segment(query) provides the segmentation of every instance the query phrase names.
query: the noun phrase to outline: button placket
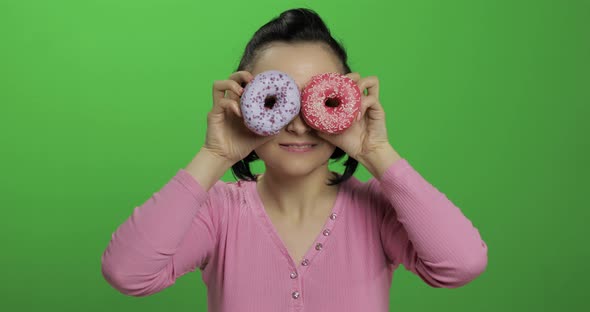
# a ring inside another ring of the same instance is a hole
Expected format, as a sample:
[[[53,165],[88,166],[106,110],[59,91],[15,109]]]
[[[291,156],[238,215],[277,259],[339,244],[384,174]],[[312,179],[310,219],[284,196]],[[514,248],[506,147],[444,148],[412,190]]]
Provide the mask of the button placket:
[[[324,230],[322,231],[323,237],[321,237],[315,245],[315,250],[318,252],[322,250],[324,246],[324,242],[331,233],[331,229],[329,229],[333,226],[333,222],[330,222]],[[301,262],[301,265],[305,267],[310,265],[310,261],[311,262],[308,258],[304,258]],[[329,217],[330,220],[335,221],[337,217],[337,213],[332,213]],[[315,257],[315,253],[311,258]]]
[[[335,222],[329,222],[326,227],[322,232],[323,238],[321,235],[319,240],[315,243],[315,249],[317,252],[321,251],[324,247],[324,243],[327,238],[332,233],[331,229],[334,223]],[[291,298],[298,301],[298,304],[303,304],[302,300],[298,300],[301,296],[300,290],[294,290],[291,294]],[[308,258],[305,258],[301,261],[301,265],[305,267],[309,266],[311,262]],[[296,269],[289,274],[290,278],[294,280],[299,276]],[[335,221],[337,217],[337,213],[331,213],[330,216],[330,220]],[[296,287],[301,287],[301,281],[296,282]],[[317,255],[313,254],[312,258]]]

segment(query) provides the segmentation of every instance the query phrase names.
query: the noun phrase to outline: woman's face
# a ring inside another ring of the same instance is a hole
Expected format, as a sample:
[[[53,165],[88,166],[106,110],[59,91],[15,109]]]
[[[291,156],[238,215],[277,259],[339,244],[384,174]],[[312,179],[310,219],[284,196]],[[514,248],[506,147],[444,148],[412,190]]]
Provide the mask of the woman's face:
[[[275,138],[255,149],[256,154],[265,162],[265,166],[288,176],[299,176],[308,174],[328,163],[329,158],[335,150],[335,146],[317,136],[317,131],[309,127],[299,115],[280,131]],[[284,72],[294,79],[301,92],[314,75],[329,72],[336,72],[343,73],[341,63],[335,54],[325,45],[318,43],[299,43],[295,44],[281,43],[274,43],[268,48],[261,51],[250,73],[255,76],[260,73],[269,70],[276,70]],[[290,143],[310,143],[315,145],[307,151],[294,151],[284,146]]]

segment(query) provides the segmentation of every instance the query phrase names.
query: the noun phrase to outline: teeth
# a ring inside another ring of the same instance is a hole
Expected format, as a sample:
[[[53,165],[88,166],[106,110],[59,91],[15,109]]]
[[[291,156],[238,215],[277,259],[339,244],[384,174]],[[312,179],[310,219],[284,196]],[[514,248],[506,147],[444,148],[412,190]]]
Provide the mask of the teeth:
[[[313,146],[311,145],[286,145],[286,146],[294,148],[309,148]]]

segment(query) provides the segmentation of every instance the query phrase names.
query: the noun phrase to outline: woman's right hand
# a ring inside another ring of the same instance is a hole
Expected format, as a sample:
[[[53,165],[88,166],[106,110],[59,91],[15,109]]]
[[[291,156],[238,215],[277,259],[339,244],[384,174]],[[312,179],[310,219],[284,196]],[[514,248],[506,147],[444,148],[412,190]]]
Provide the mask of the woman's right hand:
[[[207,122],[207,130],[206,139],[203,149],[232,163],[235,163],[246,157],[250,152],[259,146],[272,139],[275,136],[260,136],[249,130],[245,125],[242,116],[239,101],[244,90],[240,85],[245,85],[250,82],[254,78],[251,73],[244,71],[239,71],[232,74],[228,80],[219,80],[214,82],[213,87],[213,109],[208,113]]]

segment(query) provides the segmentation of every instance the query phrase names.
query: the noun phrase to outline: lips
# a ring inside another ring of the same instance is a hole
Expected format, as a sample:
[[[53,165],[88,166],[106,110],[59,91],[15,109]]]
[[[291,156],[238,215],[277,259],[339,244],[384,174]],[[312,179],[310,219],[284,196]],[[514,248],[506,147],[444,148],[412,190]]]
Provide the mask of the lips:
[[[317,144],[308,142],[298,143],[292,142],[288,142],[290,143],[281,143],[279,144],[281,148],[286,150],[290,152],[307,152],[313,150],[314,148]]]
[[[298,143],[292,142],[288,142],[290,143],[279,143],[279,145],[289,147],[312,147],[317,145],[317,144],[309,142]]]

